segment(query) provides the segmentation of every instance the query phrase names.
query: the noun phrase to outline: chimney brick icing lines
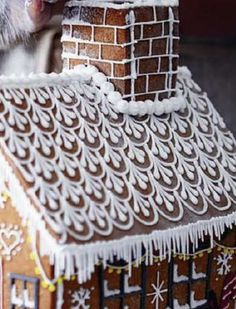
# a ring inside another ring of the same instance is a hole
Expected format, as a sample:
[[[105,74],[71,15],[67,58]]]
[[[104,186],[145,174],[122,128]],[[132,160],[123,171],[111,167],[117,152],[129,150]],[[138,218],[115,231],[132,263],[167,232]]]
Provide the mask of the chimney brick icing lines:
[[[178,49],[179,35],[178,30],[179,24],[177,7],[159,6],[125,7],[117,5],[113,7],[109,4],[103,7],[87,6],[84,3],[67,6],[65,10],[65,16],[63,24],[63,53],[64,67],[72,69],[75,66],[81,64],[90,64],[94,65],[102,72],[106,74],[108,78],[122,94],[125,99],[132,99],[141,100],[152,99],[150,100],[169,98],[175,94],[177,70],[178,64]]]

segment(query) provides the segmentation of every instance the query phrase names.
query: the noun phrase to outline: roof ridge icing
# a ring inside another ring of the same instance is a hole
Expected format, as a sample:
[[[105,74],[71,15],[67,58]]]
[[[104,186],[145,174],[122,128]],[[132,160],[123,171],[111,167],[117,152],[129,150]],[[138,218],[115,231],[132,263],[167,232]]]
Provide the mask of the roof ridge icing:
[[[180,70],[178,78],[178,88],[187,103],[185,109],[160,116],[154,113],[141,119],[117,112],[102,90],[103,86],[96,86],[96,80],[101,81],[101,74],[89,66],[93,79],[80,68],[80,72],[64,72],[60,77],[54,76],[49,84],[47,75],[42,83],[36,83],[38,76],[24,81],[33,86],[27,91],[17,78],[16,89],[10,83],[0,84],[0,103],[3,107],[0,112],[0,145],[3,152],[14,164],[14,170],[10,166],[4,156],[0,154],[0,177],[2,184],[9,183],[8,189],[14,205],[25,222],[29,220],[29,228],[32,234],[40,233],[40,253],[49,255],[55,266],[56,277],[65,272],[68,277],[76,272],[79,267],[78,280],[83,282],[90,278],[97,262],[102,258],[104,263],[115,254],[131,264],[132,253],[138,260],[142,253],[142,245],[150,251],[150,258],[146,262],[151,264],[153,245],[164,256],[180,249],[187,254],[189,249],[188,238],[197,248],[198,238],[205,234],[220,236],[226,228],[236,223],[236,145],[233,137],[207,97],[191,79],[191,73],[185,68]],[[14,172],[15,168],[30,185],[29,190],[25,190]],[[48,225],[52,230],[60,236],[60,241],[54,239],[46,229]],[[118,229],[121,236],[110,240],[110,235]],[[140,235],[132,233],[137,223],[139,227]],[[104,91],[113,92],[112,86],[107,84]],[[164,228],[159,227],[160,221],[164,223]],[[93,241],[94,234],[100,241]],[[37,206],[37,212],[30,200]],[[44,246],[46,240],[49,246]]]
[[[187,104],[186,99],[181,94],[181,92],[177,88],[176,95],[168,99],[158,100],[132,101],[124,100],[120,92],[114,90],[114,86],[103,73],[99,72],[95,66],[78,65],[72,70],[64,70],[61,74],[52,73],[48,74],[44,73],[24,75],[18,76],[14,74],[10,76],[0,76],[0,89],[9,88],[36,88],[40,87],[47,88],[45,87],[61,84],[67,84],[75,82],[88,83],[94,83],[104,95],[106,95],[109,101],[114,107],[115,110],[119,113],[135,116],[142,116],[148,114],[153,114],[160,115],[177,111],[185,108]],[[184,67],[179,69],[179,74],[191,77],[191,73]]]

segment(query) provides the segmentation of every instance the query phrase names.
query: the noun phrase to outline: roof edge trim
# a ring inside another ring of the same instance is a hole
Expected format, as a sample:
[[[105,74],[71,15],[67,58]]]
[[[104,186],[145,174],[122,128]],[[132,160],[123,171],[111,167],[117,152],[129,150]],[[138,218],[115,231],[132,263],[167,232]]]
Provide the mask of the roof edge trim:
[[[118,240],[99,242],[83,245],[67,245],[55,254],[55,274],[58,278],[63,272],[68,278],[77,272],[80,285],[90,279],[92,274],[95,270],[96,265],[102,262],[105,268],[108,260],[112,261],[114,255],[119,259],[125,260],[128,264],[129,273],[132,273],[132,265],[134,261],[131,255],[135,256],[135,260],[140,261],[143,254],[142,248],[144,247],[149,253],[146,260],[146,264],[152,264],[155,257],[153,250],[158,249],[160,253],[161,260],[171,257],[172,254],[179,253],[186,255],[190,254],[190,250],[189,241],[193,244],[193,248],[196,250],[198,246],[199,240],[208,235],[210,238],[210,247],[214,248],[214,237],[220,238],[227,228],[232,228],[236,223],[236,212],[225,216],[212,218],[209,220],[203,220],[186,225],[162,231],[154,231],[148,235],[143,235],[127,236]],[[60,268],[61,264],[65,268]]]

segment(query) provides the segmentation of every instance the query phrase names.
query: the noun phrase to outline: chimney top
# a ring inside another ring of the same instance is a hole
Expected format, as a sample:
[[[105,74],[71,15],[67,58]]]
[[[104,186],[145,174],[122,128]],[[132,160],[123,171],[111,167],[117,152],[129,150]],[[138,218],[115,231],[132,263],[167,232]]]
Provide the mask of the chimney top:
[[[120,1],[113,2],[109,1],[82,1],[72,0],[67,3],[65,10],[65,14],[63,24],[63,53],[64,67],[72,69],[75,66],[81,64],[90,64],[95,66],[108,77],[118,91],[123,95],[124,99],[133,100],[161,100],[175,95],[177,70],[178,64],[179,23],[178,16],[178,0],[154,0]]]

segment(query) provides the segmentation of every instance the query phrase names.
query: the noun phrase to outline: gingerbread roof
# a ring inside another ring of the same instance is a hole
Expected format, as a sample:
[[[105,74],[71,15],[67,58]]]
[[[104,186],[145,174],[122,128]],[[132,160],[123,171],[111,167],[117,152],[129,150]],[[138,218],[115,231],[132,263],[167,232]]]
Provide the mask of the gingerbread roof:
[[[0,145],[1,151],[0,174],[2,179],[8,182],[8,187],[14,204],[24,218],[30,218],[35,226],[40,226],[39,230],[45,235],[45,230],[40,223],[45,222],[51,239],[58,239],[54,254],[59,258],[59,247],[66,253],[81,254],[78,250],[83,245],[83,258],[94,251],[94,256],[86,262],[85,273],[81,275],[80,280],[88,277],[99,257],[106,257],[118,251],[121,257],[127,258],[127,246],[138,254],[147,239],[146,246],[156,241],[157,247],[163,248],[175,239],[177,247],[189,238],[196,243],[200,233],[213,231],[218,233],[236,221],[236,145],[233,137],[207,97],[193,81],[189,72],[185,69],[181,69],[178,76],[178,93],[182,100],[168,101],[165,106],[146,101],[148,108],[141,102],[142,110],[133,101],[130,106],[131,114],[117,112],[116,101],[120,94],[113,92],[112,85],[104,80],[104,76],[91,67],[60,74],[32,76],[27,78],[5,77],[0,78]]]

